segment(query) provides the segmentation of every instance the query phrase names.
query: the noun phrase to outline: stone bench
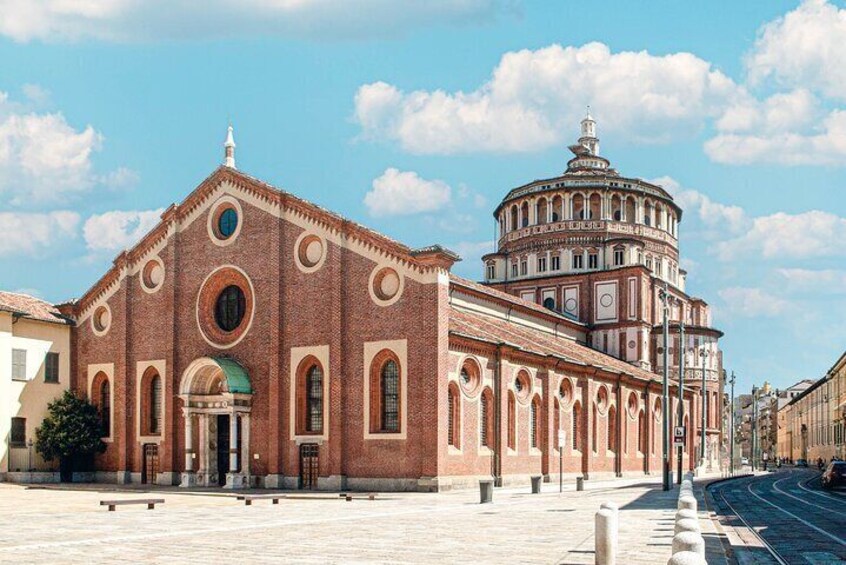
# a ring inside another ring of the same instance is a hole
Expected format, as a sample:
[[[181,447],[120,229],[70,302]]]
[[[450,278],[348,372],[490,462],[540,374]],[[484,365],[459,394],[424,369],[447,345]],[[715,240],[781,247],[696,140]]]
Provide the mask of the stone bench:
[[[237,500],[243,500],[246,506],[251,506],[253,500],[271,500],[273,504],[278,504],[280,499],[285,498],[285,494],[259,494],[255,495],[241,495],[237,496]]]
[[[100,506],[108,506],[108,511],[116,511],[116,506],[121,505],[146,504],[148,510],[154,509],[156,504],[161,504],[165,503],[165,499],[125,499],[121,500],[100,500]]]
[[[369,493],[365,494],[357,495],[350,493],[340,493],[338,498],[342,498],[347,501],[351,501],[355,499],[362,500],[368,500],[372,501],[376,499],[376,493]]]

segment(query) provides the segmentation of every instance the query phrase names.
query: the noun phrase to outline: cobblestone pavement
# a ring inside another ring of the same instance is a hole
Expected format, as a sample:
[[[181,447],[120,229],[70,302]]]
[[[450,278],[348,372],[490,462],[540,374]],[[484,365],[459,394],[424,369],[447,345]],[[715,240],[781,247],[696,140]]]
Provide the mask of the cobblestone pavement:
[[[151,493],[132,488],[119,491],[98,486],[69,489],[32,489],[0,483],[0,553],[0,563],[220,563],[224,562],[277,563],[548,563],[577,564],[594,562],[593,516],[603,501],[614,501],[620,505],[620,535],[618,564],[665,564],[670,555],[677,490],[664,493],[654,479],[647,483],[640,481],[587,482],[587,491],[557,493],[557,485],[544,484],[544,494],[532,495],[526,490],[495,490],[493,504],[479,505],[476,490],[437,494],[397,493],[379,495],[375,501],[357,500],[348,503],[333,493],[298,494],[275,505],[264,499],[248,507],[233,498],[233,493],[157,490],[152,494],[167,501],[151,512],[141,505],[119,507],[114,513],[98,505],[102,499],[149,497]],[[706,537],[716,535],[702,512]]]
[[[726,534],[724,538],[736,560],[740,565],[782,563],[820,565],[846,564],[846,493],[821,490],[816,471],[790,469],[716,484],[709,489],[709,499]]]

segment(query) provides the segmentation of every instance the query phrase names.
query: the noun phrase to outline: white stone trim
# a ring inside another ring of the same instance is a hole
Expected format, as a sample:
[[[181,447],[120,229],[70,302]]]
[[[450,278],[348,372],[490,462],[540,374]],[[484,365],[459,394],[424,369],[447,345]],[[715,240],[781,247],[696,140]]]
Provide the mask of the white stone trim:
[[[469,400],[473,400],[480,399],[482,391],[485,387],[485,365],[480,361],[478,357],[472,354],[464,354],[459,359],[459,361],[455,369],[448,374],[448,381],[454,381],[456,382],[463,397]],[[467,360],[471,360],[476,363],[479,368],[479,380],[475,389],[469,394],[465,389],[460,379],[460,373],[463,366]]]
[[[305,231],[296,239],[293,250],[293,255],[296,266],[301,271],[308,274],[313,273],[320,269],[325,262],[328,255],[328,245],[326,239],[318,233],[307,231]],[[322,253],[320,259],[312,266],[305,265],[301,260],[300,255],[300,245],[305,238],[312,236],[318,238],[322,247]]]
[[[165,423],[167,411],[167,403],[169,396],[166,390],[166,359],[140,361],[136,362],[136,397],[135,402],[136,440],[141,444],[151,443],[162,444],[164,441],[166,428]],[[160,435],[142,435],[142,419],[141,415],[142,393],[141,387],[143,374],[151,367],[155,368],[161,380],[162,386],[162,397],[161,414],[162,428]]]
[[[322,441],[328,441],[330,412],[331,403],[329,395],[330,387],[329,345],[292,347],[290,357],[290,378],[291,386],[289,390],[289,417],[290,439],[302,443],[322,443]],[[297,370],[302,360],[310,355],[314,356],[322,366],[323,372],[323,430],[321,434],[296,434],[296,428],[297,390],[298,392]]]
[[[364,381],[363,392],[363,431],[365,440],[407,440],[407,428],[408,412],[407,393],[409,376],[407,358],[407,339],[369,342],[365,342],[363,350],[364,357],[363,374]],[[400,393],[401,401],[400,412],[401,416],[399,433],[370,433],[370,378],[371,364],[375,356],[384,349],[389,349],[396,355],[400,363],[401,387]]]
[[[105,363],[101,364],[89,364],[87,367],[87,395],[90,402],[93,398],[92,393],[93,379],[99,372],[103,372],[107,377],[110,387],[110,416],[109,421],[110,425],[109,436],[101,438],[104,442],[109,443],[113,442],[114,436],[114,417],[115,395],[114,363]]]
[[[224,247],[232,244],[239,236],[244,220],[243,210],[238,199],[225,194],[212,203],[209,207],[207,222],[207,232],[212,242],[217,246]],[[227,204],[231,205],[235,209],[237,216],[237,223],[235,231],[228,238],[224,239],[219,238],[216,232],[216,226],[213,225],[218,209]]]
[[[402,296],[404,291],[405,279],[403,275],[394,265],[382,262],[375,265],[369,277],[367,286],[369,295],[375,304],[382,307],[387,307],[397,302]],[[375,292],[373,287],[375,278],[384,268],[392,268],[396,273],[399,280],[399,285],[397,291],[394,296],[386,300],[381,299]]]
[[[199,287],[195,301],[195,321],[200,334],[206,343],[215,348],[225,350],[233,347],[243,340],[248,333],[253,323],[258,304],[258,298],[255,292],[253,284],[250,277],[243,269],[231,264],[225,264],[219,266],[210,272],[203,280]],[[244,276],[248,283],[252,301],[252,307],[247,326],[240,336],[233,342],[229,344],[219,344],[212,341],[208,338],[202,328],[200,321],[199,314],[200,306],[199,302],[202,291],[209,279],[217,272],[226,268],[230,268],[236,270]]]
[[[152,294],[158,292],[164,284],[166,275],[166,271],[165,266],[160,257],[156,255],[145,261],[141,264],[141,268],[138,275],[141,288],[148,294]],[[151,287],[147,285],[143,272],[149,262],[157,262],[162,270],[162,280],[158,285]]]
[[[96,304],[91,313],[90,320],[90,325],[94,334],[99,337],[105,336],[109,331],[114,318],[110,307],[104,299],[103,301]],[[100,307],[104,307],[108,314],[109,322],[104,329],[100,330],[95,322],[95,318],[93,315]]]

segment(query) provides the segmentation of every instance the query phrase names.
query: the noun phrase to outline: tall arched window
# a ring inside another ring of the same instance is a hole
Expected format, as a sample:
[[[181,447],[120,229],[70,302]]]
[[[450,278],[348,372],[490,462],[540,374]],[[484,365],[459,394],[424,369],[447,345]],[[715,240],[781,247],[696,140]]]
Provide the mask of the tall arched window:
[[[638,418],[638,430],[637,447],[638,451],[645,454],[647,450],[646,449],[646,431],[645,414],[643,410],[640,410]]]
[[[594,453],[598,452],[598,412],[597,407],[595,401],[592,406],[591,431],[591,446]]]
[[[480,445],[491,448],[494,435],[493,424],[493,396],[490,388],[485,388],[481,395],[480,412]]]
[[[514,230],[518,228],[518,210],[516,205],[512,205],[510,212],[510,230]]]
[[[110,385],[108,379],[104,378],[100,383],[99,392],[99,401],[98,405],[100,414],[102,429],[102,433],[104,437],[109,437],[111,429],[110,423],[111,413],[111,402]]]
[[[561,406],[560,408],[560,403],[557,397],[555,397],[554,402],[553,426],[555,431],[555,449],[561,450],[563,446],[558,445],[557,440],[558,433],[561,429],[560,414]]]
[[[381,427],[382,431],[391,432],[395,432],[399,431],[399,369],[397,364],[394,360],[390,359],[382,366],[380,382],[381,387]]]
[[[572,407],[572,446],[573,450],[581,450],[581,446],[582,442],[581,437],[581,406],[577,400]]]
[[[454,383],[450,383],[448,389],[448,444],[453,447],[460,448],[460,400],[458,388]]]
[[[532,402],[530,406],[530,446],[533,448],[538,448],[540,443],[539,438],[539,432],[540,402],[537,396]]]
[[[149,423],[149,430],[151,434],[156,435],[161,434],[162,404],[162,386],[160,376],[157,374],[151,378],[150,384]]]
[[[516,401],[513,391],[508,391],[507,408],[508,431],[507,438],[508,448],[514,450],[516,449]]]
[[[323,371],[319,365],[313,365],[308,371],[306,375],[306,431],[313,433],[322,433],[323,427]]]
[[[617,432],[616,411],[614,406],[609,408],[608,415],[608,445],[607,447],[608,451],[617,451]]]
[[[529,224],[529,209],[528,202],[524,201],[521,207],[521,227],[527,227]]]

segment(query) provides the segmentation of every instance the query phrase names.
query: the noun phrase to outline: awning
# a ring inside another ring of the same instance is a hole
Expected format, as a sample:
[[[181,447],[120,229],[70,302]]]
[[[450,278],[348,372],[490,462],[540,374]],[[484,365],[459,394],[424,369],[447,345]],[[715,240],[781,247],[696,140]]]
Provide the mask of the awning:
[[[227,388],[229,393],[252,394],[251,382],[248,374],[244,367],[232,358],[218,358],[216,357],[211,359],[220,367],[226,378]]]

